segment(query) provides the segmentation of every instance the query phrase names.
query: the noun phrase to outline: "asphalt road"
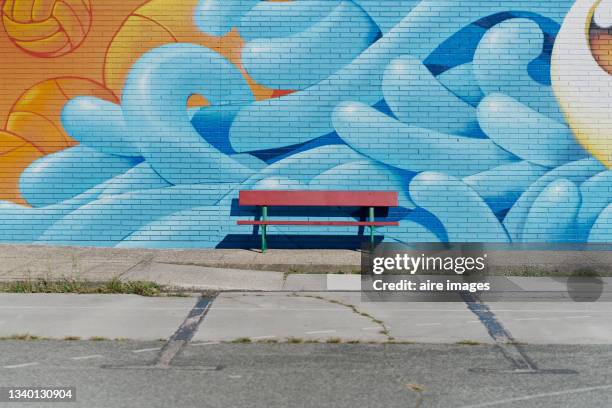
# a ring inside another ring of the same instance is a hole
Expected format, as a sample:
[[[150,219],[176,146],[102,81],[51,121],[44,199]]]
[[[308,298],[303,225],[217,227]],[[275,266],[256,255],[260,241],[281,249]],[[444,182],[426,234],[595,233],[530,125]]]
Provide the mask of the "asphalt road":
[[[192,343],[184,348],[167,369],[154,368],[162,342],[102,341],[1,341],[0,346],[0,383],[4,386],[74,386],[77,390],[77,402],[62,404],[5,403],[0,406],[29,407],[45,406],[62,407],[263,407],[442,407],[446,408],[509,407],[557,408],[608,407],[612,398],[612,346],[526,346],[524,352],[543,369],[567,369],[575,372],[518,373],[495,346],[424,345],[312,344],[220,344]]]

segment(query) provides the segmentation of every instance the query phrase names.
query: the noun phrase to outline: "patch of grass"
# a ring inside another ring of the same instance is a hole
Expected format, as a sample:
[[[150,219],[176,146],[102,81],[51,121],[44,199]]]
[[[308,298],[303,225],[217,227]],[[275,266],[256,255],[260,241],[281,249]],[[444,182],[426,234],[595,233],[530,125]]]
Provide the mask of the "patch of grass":
[[[482,343],[477,341],[469,340],[463,340],[458,342],[457,341],[456,345],[467,346],[475,346],[482,345]]]
[[[406,387],[417,395],[417,399],[415,404],[415,408],[419,408],[422,406],[423,400],[423,392],[425,391],[425,387],[419,384],[409,383],[411,384],[406,384]]]
[[[118,279],[113,279],[100,288],[98,293],[113,294],[132,294],[149,297],[159,296],[161,292],[160,286],[153,282],[139,281],[133,281],[123,282]]]
[[[31,280],[12,282],[7,283],[0,286],[0,291],[10,293],[78,293],[83,290],[83,285],[77,281],[68,279],[57,281],[50,281],[43,279],[39,279],[37,280]]]
[[[180,291],[182,292],[164,292],[164,295],[170,297],[180,297],[182,298],[193,297],[193,294],[188,292]]]
[[[94,336],[89,338],[89,341],[109,341],[110,339],[105,337],[99,336]]]
[[[612,269],[603,269],[597,270],[591,267],[583,267],[575,269],[571,268],[559,269],[546,269],[536,265],[534,266],[528,266],[518,267],[513,269],[489,271],[482,276],[509,276],[532,277],[591,277],[612,276]]]
[[[100,284],[93,284],[71,279],[62,279],[54,281],[43,279],[38,279],[34,280],[29,280],[5,283],[0,285],[0,292],[9,293],[64,293],[87,294],[132,294],[150,297],[158,296],[162,293],[160,286],[152,282],[138,281],[133,281],[123,282],[118,279],[114,279],[108,282]]]
[[[591,268],[586,267],[577,270],[572,273],[572,276],[577,277],[599,277],[599,274],[595,270]]]
[[[335,337],[322,340],[311,338],[306,339],[297,337],[290,337],[280,340],[275,338],[263,339],[254,341],[247,337],[243,337],[228,342],[226,343],[243,344],[248,344],[252,343],[263,344],[293,344],[297,345],[316,344],[336,344],[359,345],[378,345],[382,346],[389,345],[413,345],[418,343],[414,341],[404,340],[396,340],[392,338],[382,341],[369,340],[364,341],[360,340],[352,340],[342,341],[342,339]],[[481,343],[465,341],[465,345],[476,345]],[[456,344],[464,343],[462,341]]]
[[[110,293],[122,293],[124,289],[124,284],[121,280],[114,278],[99,289],[103,291]]]
[[[250,338],[246,337],[242,337],[235,339],[229,342],[231,343],[235,343],[242,344],[252,343],[252,341]]]
[[[425,389],[422,385],[418,384],[407,384],[406,387],[416,392],[422,393]]]
[[[60,339],[55,338],[43,337],[29,334],[25,334],[18,334],[7,336],[0,336],[0,341],[7,340],[33,341],[44,340],[55,340],[74,341],[78,341],[83,339],[77,336],[67,336]],[[123,341],[128,339],[118,338],[112,339],[100,336],[94,336],[87,339],[90,341],[95,341],[93,342],[102,341]]]
[[[76,341],[81,340],[81,337],[77,336],[67,336],[63,338],[63,340],[68,341]]]
[[[38,336],[32,335],[25,333],[27,334],[19,334],[7,336],[4,336],[0,337],[0,340],[12,340],[31,341],[41,340],[45,339],[45,338]]]

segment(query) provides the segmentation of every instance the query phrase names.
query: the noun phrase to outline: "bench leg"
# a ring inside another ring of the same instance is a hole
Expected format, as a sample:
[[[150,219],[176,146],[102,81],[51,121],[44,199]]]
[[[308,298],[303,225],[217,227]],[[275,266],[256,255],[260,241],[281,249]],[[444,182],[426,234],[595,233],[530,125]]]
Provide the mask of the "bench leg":
[[[374,248],[375,238],[375,228],[374,226],[370,226],[370,242],[372,250]],[[374,212],[374,207],[370,207],[369,210],[369,219],[370,223],[375,221]]]
[[[261,238],[261,245],[262,253],[265,253],[267,249],[267,239],[266,237],[267,227],[266,225],[262,225]],[[261,210],[262,212],[262,221],[267,221],[268,213],[267,209],[268,210],[267,206],[262,206]]]

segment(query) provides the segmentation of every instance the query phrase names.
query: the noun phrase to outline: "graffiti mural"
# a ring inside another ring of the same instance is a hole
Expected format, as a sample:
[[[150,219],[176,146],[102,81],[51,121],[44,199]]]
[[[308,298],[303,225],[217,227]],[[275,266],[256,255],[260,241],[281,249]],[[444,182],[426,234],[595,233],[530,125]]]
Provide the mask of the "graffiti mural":
[[[400,226],[378,231],[391,242],[612,242],[612,98],[612,1],[604,0],[493,0],[480,2],[457,0],[102,0],[22,1],[5,0],[2,5],[0,84],[0,242],[137,247],[215,247],[224,244],[247,245],[254,231],[235,222],[246,215],[235,203],[239,189],[399,190],[401,207],[390,211],[388,218],[400,221]],[[354,229],[303,229],[317,235],[356,234]],[[269,233],[288,236],[297,230],[274,227]],[[337,210],[329,218],[358,215]]]

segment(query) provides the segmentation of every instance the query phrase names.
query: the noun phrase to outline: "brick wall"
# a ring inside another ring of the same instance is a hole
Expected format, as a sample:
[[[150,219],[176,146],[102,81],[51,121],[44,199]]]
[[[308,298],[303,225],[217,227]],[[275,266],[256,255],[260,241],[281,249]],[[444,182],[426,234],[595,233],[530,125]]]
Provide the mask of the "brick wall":
[[[380,217],[400,221],[399,227],[378,230],[379,238],[392,242],[612,242],[612,178],[612,120],[609,115],[612,98],[612,33],[607,3],[590,0],[492,0],[488,1],[402,0],[316,0],[282,1],[234,0],[72,0],[40,2],[4,0],[0,48],[0,242],[15,242],[133,247],[240,247],[257,245],[257,231],[235,222],[256,215],[256,209],[239,208],[236,200],[239,189],[300,189],[391,190],[400,192],[400,206]],[[273,246],[294,247],[356,245],[363,233],[353,228],[270,227]],[[358,209],[291,210],[280,208],[271,214],[295,218],[348,219],[362,216]]]

